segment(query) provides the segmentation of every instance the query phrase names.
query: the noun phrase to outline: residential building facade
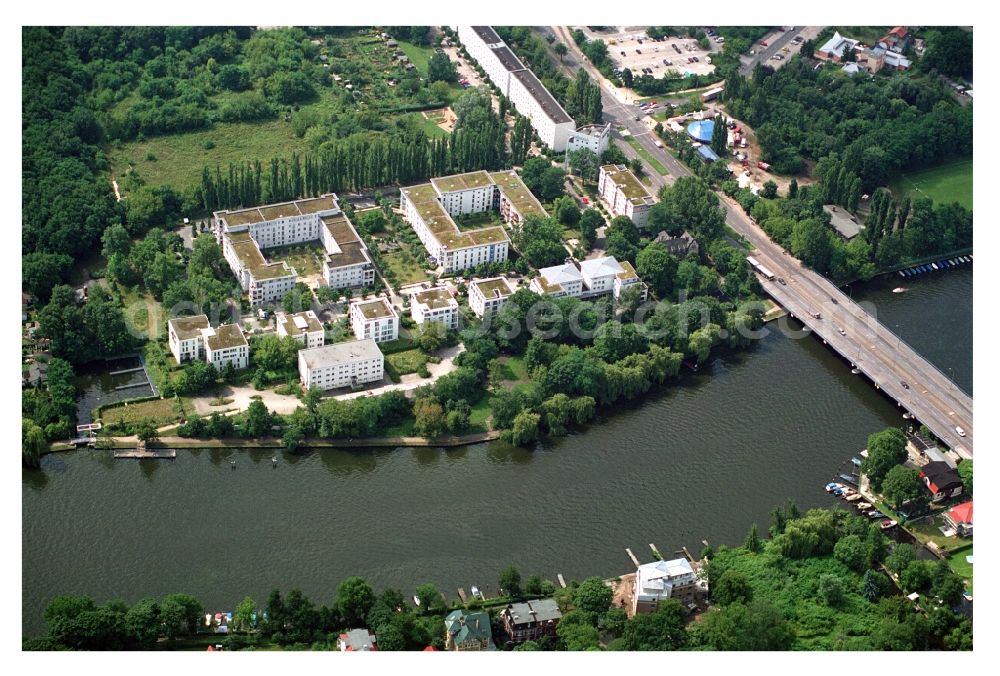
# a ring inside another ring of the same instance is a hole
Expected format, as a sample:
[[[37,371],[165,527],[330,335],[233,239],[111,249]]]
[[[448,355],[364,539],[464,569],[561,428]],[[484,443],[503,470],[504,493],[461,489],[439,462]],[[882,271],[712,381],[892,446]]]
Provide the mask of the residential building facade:
[[[445,618],[445,649],[451,651],[486,651],[492,648],[492,634],[489,615],[484,611],[470,612],[462,609],[450,612]]]
[[[386,297],[380,297],[373,300],[351,302],[349,311],[351,326],[357,340],[361,340],[370,338],[379,343],[397,339],[399,332],[399,315]]]
[[[249,364],[249,346],[241,328],[234,323],[213,328],[201,329],[204,337],[206,361],[220,371],[224,370],[230,363],[234,369],[246,369]]]
[[[957,505],[944,514],[944,522],[961,537],[971,537],[973,533],[973,500]]]
[[[202,331],[211,327],[208,317],[203,314],[198,316],[176,318],[168,320],[168,342],[169,348],[177,364],[182,364],[190,361],[203,359],[205,349]]]
[[[934,460],[929,462],[920,468],[920,477],[931,494],[931,500],[936,501],[956,497],[962,493],[963,486],[961,478],[956,469],[952,467],[945,461]]]
[[[457,216],[498,210],[506,224],[516,227],[529,215],[546,215],[544,210],[514,171],[485,172],[485,170],[432,179],[430,183],[401,189],[400,205],[405,219],[414,229],[433,262],[447,272],[459,271],[485,263],[506,261],[508,257],[510,239],[502,226],[486,226],[476,229],[460,229],[453,219]]]
[[[600,258],[578,261],[571,259],[566,264],[539,269],[539,276],[531,280],[529,288],[536,293],[556,298],[565,296],[586,298],[609,294],[617,300],[625,289],[636,285],[641,289],[640,298],[644,301],[648,294],[648,290],[628,260],[620,263],[613,257],[606,256]]]
[[[581,149],[585,149],[599,156],[605,152],[609,146],[611,133],[611,123],[604,125],[585,125],[569,133],[567,141],[566,153]]]
[[[601,199],[614,216],[628,216],[638,228],[644,228],[648,219],[648,211],[656,201],[628,168],[624,165],[608,165],[600,167],[598,190]]]
[[[471,280],[468,287],[469,299],[469,305],[475,315],[481,318],[495,316],[503,306],[509,296],[513,294],[515,290],[506,278],[502,277]]]
[[[504,96],[509,99],[519,113],[530,120],[540,140],[558,153],[565,151],[570,134],[576,129],[575,122],[529,69],[528,70],[490,26],[455,26],[459,39],[471,58],[475,59]]]
[[[410,309],[413,320],[418,324],[422,324],[426,322],[438,322],[448,329],[458,329],[458,303],[445,288],[436,287],[411,294],[410,300]]]
[[[509,604],[499,613],[499,618],[510,641],[515,642],[521,642],[539,639],[546,636],[556,638],[556,629],[561,618],[561,613],[556,602],[550,598],[533,600],[522,603]]]
[[[325,331],[315,312],[311,310],[293,314],[281,312],[275,312],[276,332],[279,337],[292,337],[306,348],[321,347],[325,341]]]
[[[381,381],[384,376],[384,357],[373,339],[365,339],[326,345],[321,347],[300,350],[298,354],[298,366],[301,384],[306,389],[315,387],[323,391],[343,387],[359,387],[367,384]]]
[[[684,605],[693,603],[697,589],[697,576],[687,559],[677,559],[668,561],[659,561],[639,566],[637,570],[633,597],[632,614],[651,613],[656,611],[665,600],[672,598],[679,599]]]
[[[325,250],[323,273],[326,283],[333,288],[368,286],[374,283],[374,266],[364,244],[340,208],[335,194],[330,193],[318,197],[238,210],[221,210],[213,214],[212,229],[226,259],[253,306],[277,302],[294,287],[297,280],[297,272],[283,261],[268,262],[261,251],[271,248],[318,240]]]
[[[680,258],[686,257],[689,253],[699,253],[699,246],[696,240],[685,230],[680,236],[672,237],[667,231],[661,231],[653,241],[664,247],[667,252]]]

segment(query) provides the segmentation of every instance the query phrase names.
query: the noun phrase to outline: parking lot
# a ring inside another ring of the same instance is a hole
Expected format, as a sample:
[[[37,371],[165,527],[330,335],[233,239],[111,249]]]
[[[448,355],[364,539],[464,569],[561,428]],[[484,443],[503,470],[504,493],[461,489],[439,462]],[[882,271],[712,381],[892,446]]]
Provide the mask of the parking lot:
[[[661,77],[667,72],[672,70],[681,75],[689,74],[706,75],[712,73],[716,68],[711,62],[712,55],[722,47],[710,39],[710,51],[702,50],[695,39],[685,37],[679,39],[675,36],[666,37],[658,41],[649,38],[644,32],[622,32],[612,35],[599,35],[594,37],[604,40],[608,45],[609,54],[618,68],[629,68],[637,78],[645,73],[642,69],[647,68],[653,77]]]

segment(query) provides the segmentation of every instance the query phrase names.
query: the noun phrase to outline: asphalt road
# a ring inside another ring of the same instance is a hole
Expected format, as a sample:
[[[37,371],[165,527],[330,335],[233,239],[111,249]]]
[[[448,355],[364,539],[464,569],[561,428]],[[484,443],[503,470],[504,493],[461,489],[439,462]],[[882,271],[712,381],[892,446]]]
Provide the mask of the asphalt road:
[[[762,280],[764,289],[810,330],[815,332],[876,385],[924,424],[945,444],[964,457],[973,457],[972,399],[940,371],[823,276],[809,269],[771,240],[731,201],[720,196],[726,211],[726,223],[753,245],[753,256],[787,284]],[[571,77],[581,65],[601,86],[605,122],[612,122],[615,127],[627,129],[650,155],[659,161],[669,172],[668,176],[659,175],[629,144],[620,144],[628,158],[639,157],[656,191],[679,177],[691,175],[691,171],[664,149],[657,148],[653,134],[643,122],[635,120],[636,106],[621,102],[613,87],[583,56],[573,41],[566,27],[553,26],[541,29],[551,31],[570,48],[561,68]],[[796,27],[784,34],[786,43],[801,29]],[[767,48],[780,49],[784,43],[780,39]],[[961,437],[955,430],[956,426],[963,428],[967,436]],[[812,313],[820,313],[821,318],[815,318]]]
[[[752,56],[741,58],[741,64],[740,71],[743,76],[750,76],[756,63],[762,62],[766,65],[773,55],[777,53],[784,47],[789,44],[794,37],[804,27],[794,26],[790,30],[779,34],[773,33],[763,39],[768,43],[768,47],[760,47],[759,42],[754,44],[753,49],[756,53]]]

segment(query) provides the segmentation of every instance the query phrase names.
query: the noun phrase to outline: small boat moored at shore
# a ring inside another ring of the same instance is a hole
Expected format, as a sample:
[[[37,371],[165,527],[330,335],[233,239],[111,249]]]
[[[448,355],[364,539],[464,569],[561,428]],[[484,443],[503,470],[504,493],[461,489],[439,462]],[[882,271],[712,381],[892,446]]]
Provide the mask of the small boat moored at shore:
[[[897,287],[892,290],[893,293],[902,293],[908,290],[904,287]]]
[[[887,518],[881,521],[880,526],[881,530],[887,530],[896,526],[899,523],[895,520]]]
[[[858,510],[862,512],[866,510],[871,509],[873,505],[867,502],[862,501],[856,504],[855,506]]]
[[[826,492],[832,492],[835,490],[846,488],[842,484],[834,482],[830,482],[825,487]]]
[[[857,485],[858,481],[856,475],[853,475],[844,473],[840,473],[838,476],[839,479],[850,484]]]

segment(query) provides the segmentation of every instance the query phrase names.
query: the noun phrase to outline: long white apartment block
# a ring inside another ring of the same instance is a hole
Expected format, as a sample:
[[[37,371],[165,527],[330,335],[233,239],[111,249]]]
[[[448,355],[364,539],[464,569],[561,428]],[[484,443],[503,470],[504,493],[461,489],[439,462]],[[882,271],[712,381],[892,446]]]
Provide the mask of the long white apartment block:
[[[330,193],[318,197],[238,210],[221,210],[213,214],[213,230],[226,259],[253,306],[276,302],[296,285],[297,272],[282,261],[267,262],[262,250],[317,240],[325,249],[323,272],[326,283],[333,288],[367,286],[374,283],[375,275],[374,268],[366,247],[340,208],[335,194]]]
[[[526,68],[490,26],[456,26],[457,33],[468,54],[479,63],[490,79],[511,102],[520,114],[529,118],[540,140],[558,153],[566,150],[569,136],[577,128],[574,121],[532,72]]]
[[[427,322],[435,322],[440,323],[449,329],[457,329],[459,307],[458,303],[445,288],[437,287],[411,294],[410,301],[411,316],[418,325]]]
[[[516,291],[506,278],[502,277],[486,279],[472,279],[468,286],[469,305],[475,315],[481,318],[495,316],[502,308],[507,299]]]
[[[510,239],[502,226],[485,226],[481,228],[461,230],[454,220],[454,216],[498,210],[506,224],[516,227],[529,215],[547,215],[542,206],[513,170],[492,172],[479,171],[432,179],[430,183],[400,189],[400,203],[404,217],[411,225],[436,265],[441,266],[446,273],[467,269],[485,263],[506,261],[509,252]]]
[[[600,167],[598,191],[601,199],[614,216],[625,216],[631,219],[637,228],[644,228],[648,220],[648,212],[656,200],[625,165],[618,165],[608,164]]]
[[[383,380],[384,374],[384,358],[374,339],[365,339],[331,344],[316,348],[300,350],[298,354],[298,367],[302,386],[307,389],[315,387],[323,391],[343,387],[358,387]]]
[[[291,337],[301,344],[306,348],[312,348],[322,346],[325,341],[325,331],[322,324],[313,310],[306,311],[293,314],[282,312],[275,312],[276,332],[279,337]]]
[[[369,338],[373,339],[378,343],[397,339],[399,332],[399,315],[386,297],[380,297],[373,300],[351,302],[350,307],[350,318],[351,326],[356,338],[360,340]]]

